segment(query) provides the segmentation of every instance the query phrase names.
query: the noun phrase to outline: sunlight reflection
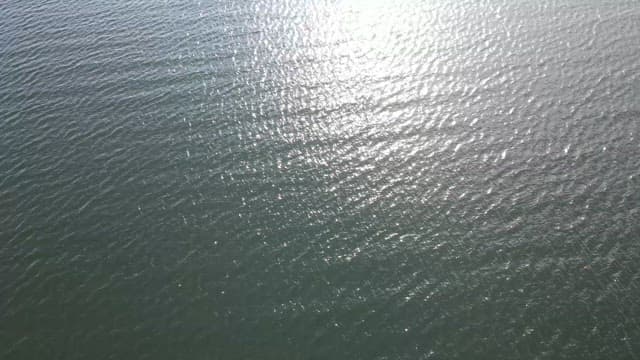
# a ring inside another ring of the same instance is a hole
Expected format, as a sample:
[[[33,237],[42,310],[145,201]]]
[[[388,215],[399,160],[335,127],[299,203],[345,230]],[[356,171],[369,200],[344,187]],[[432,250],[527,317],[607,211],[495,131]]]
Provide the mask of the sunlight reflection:
[[[297,24],[290,43],[290,51],[285,52],[281,63],[288,64],[284,88],[288,90],[281,94],[288,107],[282,113],[294,115],[284,117],[282,126],[292,130],[284,132],[292,137],[287,140],[292,143],[305,142],[312,139],[320,144],[334,144],[334,150],[326,149],[304,155],[309,162],[327,164],[332,162],[359,161],[375,164],[372,160],[382,158],[391,159],[398,153],[411,154],[442,139],[426,138],[418,135],[435,123],[430,113],[444,111],[433,105],[433,94],[441,93],[441,74],[451,69],[453,63],[441,63],[452,59],[456,38],[447,21],[451,9],[441,4],[427,4],[413,0],[408,0],[391,3],[383,1],[347,0],[305,6],[304,19]],[[307,109],[302,114],[294,109]]]
[[[354,134],[364,131],[385,131],[375,126],[389,127],[397,114],[388,114],[396,104],[409,102],[421,95],[422,82],[416,81],[426,69],[433,67],[439,54],[436,50],[444,38],[439,36],[438,18],[442,18],[442,6],[418,10],[420,3],[410,0],[391,3],[382,1],[349,0],[314,7],[310,22],[305,32],[306,42],[303,57],[322,60],[295,70],[297,78],[310,87],[322,84],[317,98],[320,102],[317,107],[325,110],[342,109],[340,118],[328,122],[329,136]]]

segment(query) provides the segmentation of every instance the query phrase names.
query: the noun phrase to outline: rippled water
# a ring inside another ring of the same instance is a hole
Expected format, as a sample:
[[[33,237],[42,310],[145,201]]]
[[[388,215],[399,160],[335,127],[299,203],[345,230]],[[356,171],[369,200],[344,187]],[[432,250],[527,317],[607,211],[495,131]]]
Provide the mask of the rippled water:
[[[8,0],[0,4],[0,358],[15,359],[634,359],[640,357],[640,9],[638,1],[268,1],[149,1],[50,1]]]

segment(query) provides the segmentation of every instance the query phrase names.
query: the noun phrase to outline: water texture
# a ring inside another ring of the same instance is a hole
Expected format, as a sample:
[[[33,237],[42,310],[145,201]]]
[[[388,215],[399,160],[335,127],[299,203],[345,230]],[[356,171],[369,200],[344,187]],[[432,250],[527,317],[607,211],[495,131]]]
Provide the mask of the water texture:
[[[640,353],[640,4],[636,1],[272,0],[132,1],[12,0],[0,2],[0,359],[639,359]]]

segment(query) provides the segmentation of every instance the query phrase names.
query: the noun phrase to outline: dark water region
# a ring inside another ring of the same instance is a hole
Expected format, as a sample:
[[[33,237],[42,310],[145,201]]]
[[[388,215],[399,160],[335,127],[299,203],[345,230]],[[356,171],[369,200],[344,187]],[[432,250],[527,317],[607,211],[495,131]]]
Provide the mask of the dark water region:
[[[0,359],[640,359],[640,4],[636,1],[384,1],[342,0],[60,1],[7,0],[0,3]]]

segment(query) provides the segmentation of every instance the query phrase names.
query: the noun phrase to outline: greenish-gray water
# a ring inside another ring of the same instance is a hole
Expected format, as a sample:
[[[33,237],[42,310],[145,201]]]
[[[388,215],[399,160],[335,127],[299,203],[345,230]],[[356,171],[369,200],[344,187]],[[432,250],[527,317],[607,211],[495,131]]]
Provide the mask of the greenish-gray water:
[[[8,0],[0,2],[0,359],[640,359],[640,4],[636,1],[555,1],[341,0],[61,1]]]

